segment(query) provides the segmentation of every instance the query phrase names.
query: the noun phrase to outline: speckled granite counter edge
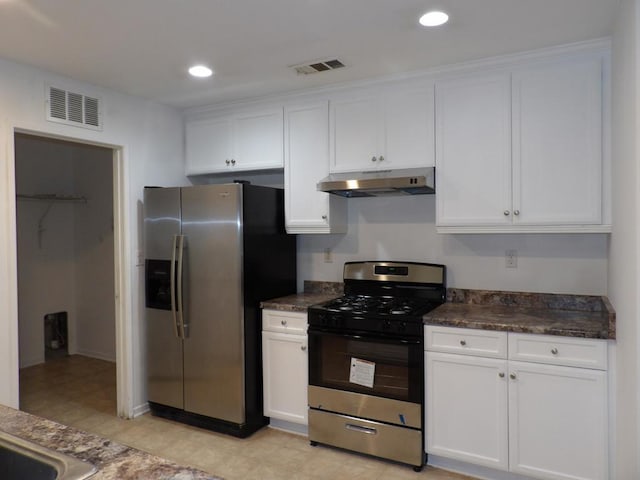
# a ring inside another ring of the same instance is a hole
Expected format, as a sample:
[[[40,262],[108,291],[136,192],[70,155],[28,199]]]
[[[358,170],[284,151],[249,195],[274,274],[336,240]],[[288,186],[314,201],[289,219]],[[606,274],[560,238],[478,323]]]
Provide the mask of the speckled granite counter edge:
[[[87,462],[95,466],[98,470],[90,480],[122,480],[147,479],[180,480],[221,480],[193,468],[184,467],[170,461],[86,432],[7,407],[0,405],[0,430],[36,444]]]
[[[306,312],[308,307],[315,304],[322,303],[342,295],[345,286],[340,282],[330,282],[310,281],[306,280],[304,283],[304,292],[298,293],[264,301],[261,302],[261,308],[283,311],[302,312]]]

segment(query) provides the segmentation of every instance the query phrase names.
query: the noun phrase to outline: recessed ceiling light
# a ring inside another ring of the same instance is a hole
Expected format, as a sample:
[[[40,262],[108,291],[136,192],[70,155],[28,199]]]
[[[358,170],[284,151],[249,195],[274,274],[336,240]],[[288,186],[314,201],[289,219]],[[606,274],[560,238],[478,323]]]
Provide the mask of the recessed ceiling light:
[[[431,11],[426,13],[419,19],[419,23],[424,26],[430,27],[437,26],[441,25],[447,22],[449,17],[446,13],[439,11]]]
[[[203,65],[196,65],[189,68],[189,74],[195,77],[204,78],[211,76],[213,73],[212,69]]]

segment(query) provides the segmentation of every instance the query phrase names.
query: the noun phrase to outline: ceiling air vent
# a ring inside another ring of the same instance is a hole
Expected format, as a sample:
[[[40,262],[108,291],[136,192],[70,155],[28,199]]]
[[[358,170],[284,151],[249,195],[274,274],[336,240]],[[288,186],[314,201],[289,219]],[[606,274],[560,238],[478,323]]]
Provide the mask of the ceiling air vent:
[[[299,74],[305,74],[303,75],[326,71],[333,70],[345,67],[344,63],[337,59],[332,59],[328,60],[316,61],[294,66],[291,67]]]
[[[54,122],[77,126],[97,130],[102,130],[101,115],[101,103],[100,99],[54,87],[48,87],[47,94],[47,120]]]

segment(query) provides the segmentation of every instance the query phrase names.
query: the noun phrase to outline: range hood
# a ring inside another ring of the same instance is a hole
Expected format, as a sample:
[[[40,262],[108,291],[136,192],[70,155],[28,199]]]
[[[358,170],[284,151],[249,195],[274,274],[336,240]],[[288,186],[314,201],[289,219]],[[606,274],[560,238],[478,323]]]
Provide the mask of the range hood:
[[[317,185],[318,190],[349,198],[358,197],[404,195],[431,194],[435,193],[435,167],[430,167],[420,168],[364,172],[334,173],[323,179]]]

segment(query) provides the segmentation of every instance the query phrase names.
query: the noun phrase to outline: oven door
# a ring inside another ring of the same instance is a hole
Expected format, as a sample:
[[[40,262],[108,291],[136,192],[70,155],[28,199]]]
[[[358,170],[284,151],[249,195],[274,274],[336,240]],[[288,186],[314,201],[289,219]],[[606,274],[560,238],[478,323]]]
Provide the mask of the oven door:
[[[311,408],[335,412],[415,428],[422,429],[423,379],[423,343],[421,339],[404,339],[355,334],[309,328],[309,404]]]

